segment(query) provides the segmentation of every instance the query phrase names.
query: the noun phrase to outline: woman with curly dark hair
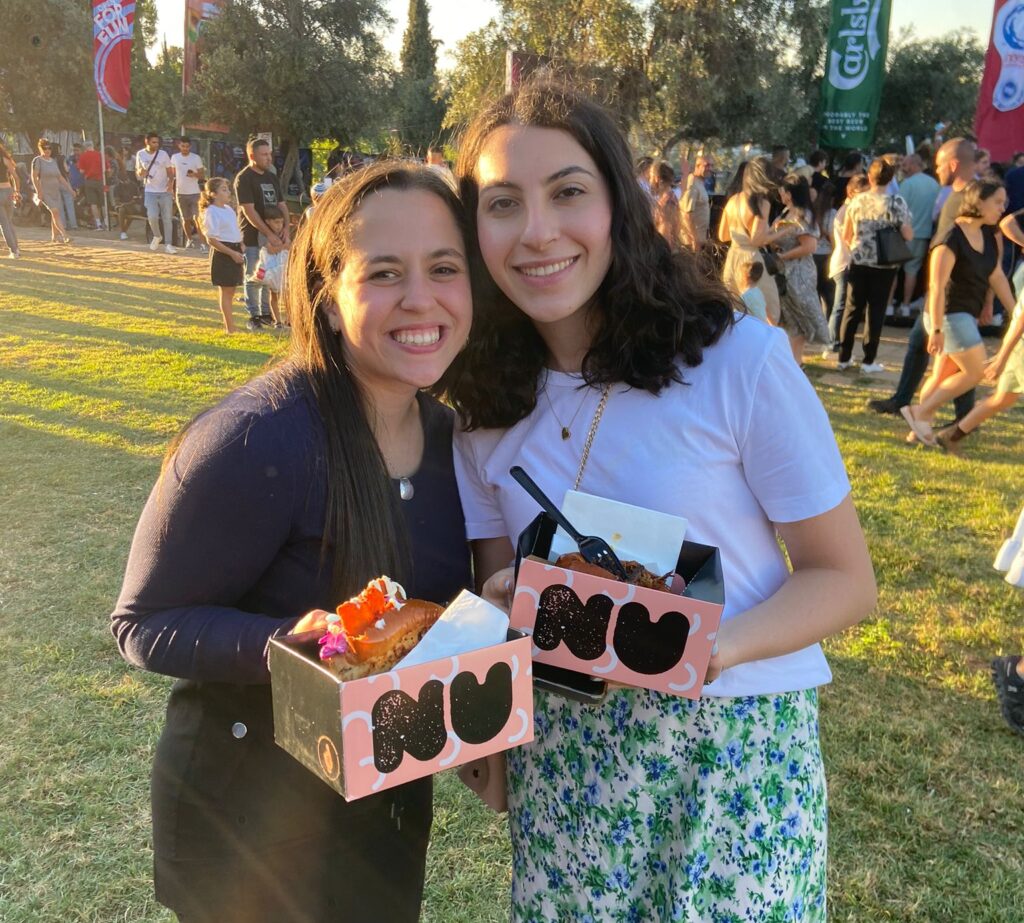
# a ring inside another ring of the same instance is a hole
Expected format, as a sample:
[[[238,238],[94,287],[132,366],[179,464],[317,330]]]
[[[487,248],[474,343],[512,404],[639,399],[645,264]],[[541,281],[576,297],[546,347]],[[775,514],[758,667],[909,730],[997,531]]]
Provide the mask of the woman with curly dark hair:
[[[538,83],[499,100],[475,119],[462,146],[457,171],[482,264],[470,339],[447,378],[448,393],[464,424],[456,436],[456,470],[479,582],[492,599],[510,588],[513,541],[538,511],[508,472],[519,464],[557,501],[569,488],[688,518],[688,538],[720,547],[727,590],[725,611],[701,700],[694,701],[639,688],[618,688],[597,708],[538,691],[534,742],[508,756],[507,784],[513,854],[512,920],[709,919],[712,913],[746,919],[780,918],[800,903],[805,921],[825,914],[825,785],[817,733],[816,687],[831,677],[818,642],[865,616],[876,599],[873,573],[828,419],[781,332],[735,312],[737,302],[724,285],[703,275],[694,254],[673,252],[654,227],[649,203],[635,181],[627,142],[604,109],[564,88]],[[775,538],[784,539],[792,573]]]

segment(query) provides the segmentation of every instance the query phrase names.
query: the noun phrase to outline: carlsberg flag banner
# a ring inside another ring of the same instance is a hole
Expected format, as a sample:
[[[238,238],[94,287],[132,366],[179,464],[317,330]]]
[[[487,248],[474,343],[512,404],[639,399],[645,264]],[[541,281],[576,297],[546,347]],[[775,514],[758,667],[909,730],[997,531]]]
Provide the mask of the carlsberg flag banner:
[[[823,84],[820,136],[821,146],[836,148],[857,148],[869,146],[873,139],[884,74],[891,5],[891,0],[832,0],[831,28]]]
[[[99,100],[108,107],[119,112],[125,112],[130,102],[130,64],[134,22],[135,0],[91,0],[94,26],[94,78]]]

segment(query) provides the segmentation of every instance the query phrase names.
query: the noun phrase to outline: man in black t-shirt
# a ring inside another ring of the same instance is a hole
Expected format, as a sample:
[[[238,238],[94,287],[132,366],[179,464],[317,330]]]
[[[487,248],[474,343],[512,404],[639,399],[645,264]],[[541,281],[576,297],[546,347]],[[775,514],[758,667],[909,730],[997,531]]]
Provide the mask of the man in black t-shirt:
[[[250,316],[247,326],[251,330],[273,325],[266,285],[249,280],[257,265],[261,245],[268,242],[276,247],[288,247],[290,242],[289,213],[277,176],[271,169],[272,154],[269,142],[256,137],[247,143],[248,165],[237,174],[234,184],[235,197],[238,207],[239,223],[243,236],[245,281],[244,290],[246,306]],[[284,217],[284,229],[279,237],[266,224],[267,215]]]

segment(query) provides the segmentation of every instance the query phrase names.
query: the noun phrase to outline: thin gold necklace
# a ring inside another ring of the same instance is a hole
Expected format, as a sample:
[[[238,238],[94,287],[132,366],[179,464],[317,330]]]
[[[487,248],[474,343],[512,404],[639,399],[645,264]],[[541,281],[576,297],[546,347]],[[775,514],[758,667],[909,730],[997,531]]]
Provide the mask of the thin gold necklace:
[[[585,470],[593,442],[599,425],[610,395],[611,387],[610,383],[604,386],[601,393],[601,397],[590,426],[573,486],[573,490],[578,490]]]
[[[567,424],[563,423],[554,408],[548,392],[548,382],[550,375],[549,373],[544,383],[543,393],[553,416],[554,416],[560,427],[562,441],[570,440],[571,434],[571,428],[583,407],[590,392],[590,387],[584,388],[584,394],[574,414]]]

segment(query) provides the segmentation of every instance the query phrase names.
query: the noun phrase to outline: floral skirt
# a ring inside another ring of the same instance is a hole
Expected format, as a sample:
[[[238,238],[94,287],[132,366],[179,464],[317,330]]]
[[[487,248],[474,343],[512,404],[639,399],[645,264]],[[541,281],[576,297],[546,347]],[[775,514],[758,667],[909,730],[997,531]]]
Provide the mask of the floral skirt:
[[[508,752],[509,811],[513,856],[512,920],[518,923],[571,923],[700,921],[704,923],[824,921],[826,912],[827,791],[818,739],[817,690],[761,696],[692,700],[636,689],[616,690],[601,706],[587,706],[541,692],[535,694],[535,742]]]

